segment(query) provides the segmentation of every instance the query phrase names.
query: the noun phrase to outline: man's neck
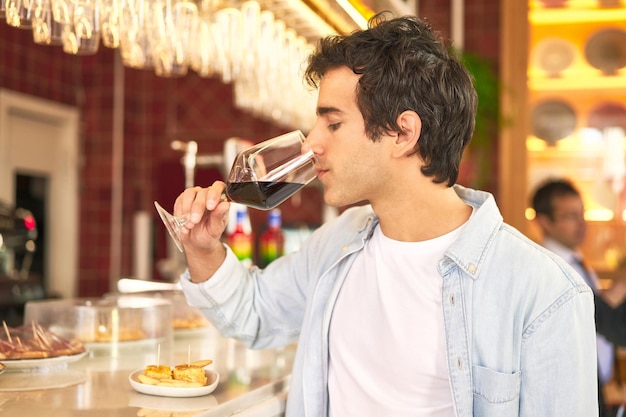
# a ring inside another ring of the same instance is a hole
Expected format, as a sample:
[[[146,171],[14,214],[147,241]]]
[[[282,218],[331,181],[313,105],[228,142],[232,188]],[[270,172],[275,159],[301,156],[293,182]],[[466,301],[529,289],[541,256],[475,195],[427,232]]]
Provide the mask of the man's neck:
[[[456,193],[453,188],[435,187],[428,192],[424,192],[419,198],[411,198],[418,193],[406,193],[402,196],[382,202],[372,202],[372,206],[380,221],[380,227],[386,237],[401,241],[425,241],[441,236],[461,226],[471,217],[472,209]],[[429,198],[423,198],[425,194]]]

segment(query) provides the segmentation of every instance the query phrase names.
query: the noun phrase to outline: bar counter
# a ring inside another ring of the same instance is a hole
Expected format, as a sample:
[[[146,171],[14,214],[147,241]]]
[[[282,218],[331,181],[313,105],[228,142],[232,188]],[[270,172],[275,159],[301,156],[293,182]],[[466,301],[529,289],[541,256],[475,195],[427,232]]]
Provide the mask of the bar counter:
[[[82,359],[68,363],[61,361],[37,368],[9,368],[0,375],[0,414],[4,417],[38,417],[43,416],[66,417],[73,416],[108,417],[210,417],[239,416],[274,417],[283,415],[290,374],[296,346],[273,350],[249,350],[234,340],[223,338],[212,326],[197,330],[175,333],[169,349],[162,351],[160,343],[132,343],[94,348],[89,346],[87,355]],[[219,386],[211,393],[200,397],[178,398],[156,396],[139,393],[132,388],[129,381],[129,374],[157,361],[157,357],[164,359],[159,363],[173,366],[185,362],[206,359],[214,360],[210,367],[220,374]]]

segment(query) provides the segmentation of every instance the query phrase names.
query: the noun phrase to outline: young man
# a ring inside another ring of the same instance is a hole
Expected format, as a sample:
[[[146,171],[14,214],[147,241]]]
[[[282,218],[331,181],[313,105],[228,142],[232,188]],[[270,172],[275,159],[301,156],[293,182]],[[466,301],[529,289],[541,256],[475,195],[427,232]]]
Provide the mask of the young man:
[[[536,214],[535,221],[542,234],[542,245],[563,258],[567,262],[581,275],[587,284],[594,290],[596,328],[597,326],[598,382],[600,387],[607,383],[612,377],[614,366],[614,352],[613,343],[624,345],[626,341],[626,319],[625,312],[626,306],[622,305],[625,291],[624,278],[616,280],[610,289],[603,291],[599,288],[598,279],[594,271],[584,264],[580,248],[586,238],[587,223],[584,217],[584,203],[579,192],[571,182],[565,179],[549,179],[537,188],[532,197],[532,205]],[[600,416],[612,416],[604,403],[601,388],[599,388]]]
[[[298,251],[278,259],[262,270],[244,268],[220,239],[227,220],[228,204],[220,200],[225,183],[185,190],[176,200],[174,214],[190,218],[182,238],[189,270],[180,279],[189,303],[201,309],[225,335],[235,337],[256,349],[298,342],[286,413],[288,417],[360,416],[480,417],[598,416],[592,291],[567,264],[504,223],[491,194],[455,186],[462,153],[473,133],[477,97],[469,73],[423,22],[414,17],[392,19],[376,16],[365,31],[324,39],[310,59],[305,78],[319,89],[317,120],[307,138],[318,159],[318,180],[323,184],[325,203],[343,207],[367,200],[369,205],[350,208],[337,218],[317,229]]]

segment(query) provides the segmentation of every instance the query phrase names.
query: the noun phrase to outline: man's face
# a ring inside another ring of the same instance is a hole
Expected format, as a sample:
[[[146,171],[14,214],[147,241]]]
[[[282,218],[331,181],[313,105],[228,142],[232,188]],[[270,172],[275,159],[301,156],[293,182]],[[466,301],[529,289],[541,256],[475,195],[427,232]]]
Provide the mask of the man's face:
[[[574,195],[567,195],[553,198],[552,202],[553,210],[553,218],[551,219],[544,215],[538,217],[539,223],[545,234],[565,246],[573,250],[578,249],[585,239],[586,229],[586,223],[584,219],[584,206],[581,198]]]
[[[324,200],[331,206],[344,206],[366,200],[371,202],[381,196],[385,189],[384,184],[388,176],[387,169],[389,162],[388,152],[385,151],[385,135],[379,141],[373,142],[366,136],[364,120],[356,102],[356,90],[359,77],[346,67],[341,67],[327,72],[320,83],[317,110],[318,117],[314,126],[309,133],[308,140],[318,159],[319,165],[318,178],[324,186]]]

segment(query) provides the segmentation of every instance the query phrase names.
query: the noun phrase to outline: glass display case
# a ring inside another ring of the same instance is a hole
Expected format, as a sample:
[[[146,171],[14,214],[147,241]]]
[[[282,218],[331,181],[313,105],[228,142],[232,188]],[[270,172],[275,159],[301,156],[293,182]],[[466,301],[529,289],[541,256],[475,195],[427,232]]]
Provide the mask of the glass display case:
[[[528,4],[527,107],[528,124],[525,143],[527,163],[526,182],[526,196],[530,196],[535,187],[542,181],[551,177],[566,177],[571,179],[581,191],[586,209],[585,217],[589,225],[588,235],[583,248],[586,257],[601,276],[608,277],[626,266],[626,192],[625,187],[626,165],[626,8],[621,1],[583,0],[556,1],[531,0]],[[539,238],[532,220],[532,210],[526,210],[527,232],[534,238]]]

